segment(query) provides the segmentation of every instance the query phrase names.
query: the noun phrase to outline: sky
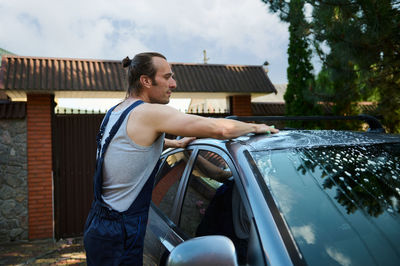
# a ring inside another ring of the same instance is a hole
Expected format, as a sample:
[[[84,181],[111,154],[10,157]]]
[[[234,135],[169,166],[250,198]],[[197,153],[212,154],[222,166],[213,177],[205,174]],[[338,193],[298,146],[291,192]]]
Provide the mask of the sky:
[[[126,56],[131,57],[140,52],[151,51],[162,52],[170,62],[203,63],[203,50],[207,51],[208,64],[215,64],[262,65],[265,61],[269,62],[269,77],[273,84],[287,83],[286,72],[287,65],[288,25],[280,21],[278,16],[270,13],[267,5],[260,0],[136,0],[29,0],[0,0],[0,47],[18,55],[54,57],[122,60]]]
[[[203,50],[207,50],[208,64],[219,64],[262,65],[265,61],[269,61],[269,75],[272,83],[286,83],[288,32],[288,25],[281,22],[278,17],[268,11],[268,6],[260,0],[142,0],[88,0],[12,0],[0,0],[0,47],[19,55],[120,60],[126,56],[146,51],[157,51],[162,53],[172,62],[203,63]]]

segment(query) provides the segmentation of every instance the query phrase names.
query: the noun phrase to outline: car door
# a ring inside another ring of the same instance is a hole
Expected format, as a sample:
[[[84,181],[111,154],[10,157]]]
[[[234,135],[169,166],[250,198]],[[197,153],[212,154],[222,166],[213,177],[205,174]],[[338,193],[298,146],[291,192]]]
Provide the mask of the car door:
[[[187,179],[185,192],[182,200],[178,222],[179,228],[187,238],[215,235],[222,235],[228,237],[235,246],[237,257],[239,264],[246,264],[249,237],[250,233],[250,221],[249,216],[239,191],[241,187],[238,183],[238,175],[228,155],[223,151],[213,147],[202,146],[198,148],[197,155],[194,160],[191,172]]]
[[[198,236],[215,235],[224,235],[230,238],[235,245],[239,261],[245,263],[246,258],[250,226],[248,216],[237,188],[242,186],[235,184],[235,178],[238,179],[238,175],[229,157],[223,151],[211,146],[204,145],[185,150],[176,150],[163,156],[163,163],[158,173],[156,183],[154,188],[146,237],[145,252],[145,257],[152,256],[152,260],[157,264],[163,265],[168,255],[173,248],[185,240]]]
[[[181,235],[177,232],[176,219],[179,195],[183,190],[182,183],[191,167],[193,161],[191,149],[176,149],[162,155],[161,160],[161,164],[157,174],[152,196],[152,201],[149,213],[149,219],[145,238],[144,255],[144,263],[150,265],[163,265],[167,256],[172,249],[184,240]]]

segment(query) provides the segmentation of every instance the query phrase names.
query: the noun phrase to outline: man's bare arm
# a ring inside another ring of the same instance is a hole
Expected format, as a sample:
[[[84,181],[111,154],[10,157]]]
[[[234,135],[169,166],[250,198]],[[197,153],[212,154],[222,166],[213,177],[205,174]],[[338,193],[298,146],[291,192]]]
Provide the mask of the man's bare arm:
[[[175,135],[181,136],[210,137],[220,139],[228,139],[233,138],[250,133],[276,133],[280,131],[264,124],[260,124],[246,123],[234,120],[226,119],[205,118],[200,116],[184,114],[171,107],[155,104],[157,105],[153,105],[152,111],[149,115],[153,118],[149,122],[154,129],[158,132],[164,132]]]
[[[129,118],[127,128],[127,132],[130,138],[136,143],[143,146],[149,146],[153,144],[155,140],[159,137],[161,133],[165,133],[177,136],[188,137],[208,137],[220,139],[228,139],[233,138],[250,133],[277,133],[279,130],[263,124],[258,124],[246,123],[234,120],[226,119],[217,119],[185,114],[169,106],[157,104],[144,104],[137,107]],[[172,146],[176,144],[170,142],[166,144]]]

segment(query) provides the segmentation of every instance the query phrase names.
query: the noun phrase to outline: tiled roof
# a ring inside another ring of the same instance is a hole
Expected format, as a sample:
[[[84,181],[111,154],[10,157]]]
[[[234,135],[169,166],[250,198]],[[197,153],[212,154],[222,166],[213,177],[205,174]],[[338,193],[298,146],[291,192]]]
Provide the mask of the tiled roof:
[[[58,58],[44,58],[6,55],[2,57],[3,62],[0,74],[0,89],[31,92],[58,91],[124,91],[126,74],[119,61],[105,60],[93,60]],[[178,86],[175,92],[215,92],[238,93],[266,93],[275,92],[275,89],[268,77],[261,66],[246,66],[224,65],[200,64],[190,64],[172,63],[172,68],[175,73]]]
[[[0,102],[0,119],[10,119],[21,118],[25,118],[26,112],[26,102]]]
[[[358,103],[361,113],[363,113],[373,115],[378,115],[378,104],[374,102],[360,102]]]
[[[201,64],[188,64],[172,63],[172,69],[175,74],[178,86],[175,92],[236,92],[241,93],[245,92],[250,93],[268,93],[275,92],[275,89],[265,72],[262,66],[249,66],[227,65]]]
[[[272,102],[260,103],[256,103],[252,102],[251,105],[253,115],[258,116],[281,116],[285,115],[285,103],[283,102]]]
[[[50,58],[39,58],[33,57],[11,56],[2,56],[3,61],[0,76],[0,88],[8,90],[37,91],[80,91],[100,91],[104,90],[109,91],[124,90],[123,82],[124,72],[119,61],[88,60],[76,59]]]

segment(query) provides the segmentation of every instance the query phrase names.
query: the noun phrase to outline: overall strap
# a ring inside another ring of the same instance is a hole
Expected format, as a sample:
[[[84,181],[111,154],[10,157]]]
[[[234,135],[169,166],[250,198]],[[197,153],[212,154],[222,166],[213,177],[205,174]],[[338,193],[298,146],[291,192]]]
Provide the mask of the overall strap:
[[[111,129],[109,135],[105,140],[105,142],[102,148],[101,149],[101,157],[103,157],[113,137],[114,137],[125,118],[129,113],[130,111],[136,107],[144,102],[140,100],[139,100],[135,102],[130,106],[122,113],[117,121]]]
[[[112,111],[116,106],[115,106],[108,111],[105,117],[101,126],[100,131],[97,137],[98,153],[97,161],[96,166],[96,171],[94,183],[95,187],[94,188],[95,199],[100,200],[101,198],[103,178],[102,172],[102,168],[104,160],[104,155],[112,139],[115,135],[120,127],[125,118],[129,113],[133,109],[144,102],[142,100],[138,100],[131,105],[125,110],[123,112],[118,119],[111,129],[109,135],[105,140],[104,144],[102,146],[101,143],[102,137],[104,136],[104,132],[109,119],[110,115]]]
[[[109,110],[106,114],[104,119],[103,120],[99,131],[96,138],[97,148],[97,158],[101,157],[100,156],[101,147],[101,143],[105,130],[106,126],[108,123],[110,116],[112,112],[118,105],[116,105],[109,109]]]

